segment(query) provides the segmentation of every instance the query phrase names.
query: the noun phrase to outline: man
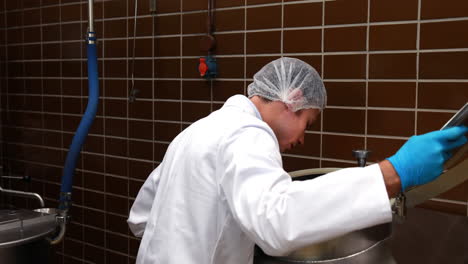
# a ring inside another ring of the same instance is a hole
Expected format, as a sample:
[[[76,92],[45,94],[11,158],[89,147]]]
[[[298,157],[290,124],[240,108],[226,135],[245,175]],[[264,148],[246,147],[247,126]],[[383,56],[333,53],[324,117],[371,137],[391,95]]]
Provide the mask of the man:
[[[310,65],[294,58],[281,58],[266,65],[254,77],[254,82],[248,86],[248,98],[239,94],[230,98],[221,109],[196,122],[179,134],[170,145],[162,162],[150,175],[140,191],[131,210],[128,223],[135,236],[143,236],[137,258],[138,264],[173,263],[245,264],[253,262],[254,243],[258,245],[269,255],[283,255],[296,249],[356,230],[391,221],[392,217],[389,198],[410,187],[431,181],[441,174],[443,164],[449,157],[450,150],[462,145],[467,141],[464,135],[468,129],[459,127],[413,137],[390,159],[364,168],[350,168],[337,171],[310,181],[292,182],[290,176],[283,170],[280,152],[304,143],[305,129],[313,123],[326,104],[326,92],[319,75]]]

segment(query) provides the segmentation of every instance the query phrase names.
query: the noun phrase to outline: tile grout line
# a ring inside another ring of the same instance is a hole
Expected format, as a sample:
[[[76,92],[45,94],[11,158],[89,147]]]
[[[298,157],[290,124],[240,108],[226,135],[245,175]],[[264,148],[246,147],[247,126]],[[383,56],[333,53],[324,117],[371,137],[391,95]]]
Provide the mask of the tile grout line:
[[[247,6],[247,0],[244,0],[244,7],[243,5],[244,11],[244,27],[243,34],[244,38],[243,59],[243,64],[244,70],[243,74],[244,80],[244,95],[247,96],[248,96],[247,89],[247,80],[246,82],[247,76],[247,31],[247,11],[248,13]]]
[[[108,183],[107,174],[107,160],[106,162],[107,154],[107,149],[106,122],[106,118],[102,118],[102,122],[103,126],[102,128],[103,140],[103,172],[104,184],[103,189],[105,193],[103,196],[103,203],[104,211],[103,215],[104,227],[103,233],[104,239],[103,243],[105,248],[107,249],[107,233],[108,229],[107,220],[108,205],[107,200],[108,194],[107,187]],[[101,60],[102,68],[102,76],[105,76],[106,68],[108,66],[106,61]],[[106,56],[106,42],[101,40],[102,46],[102,57],[105,58]],[[102,95],[106,96],[106,82],[102,81]],[[105,36],[106,32],[105,22],[104,20],[101,27],[102,31],[102,36]],[[103,99],[102,114],[105,117],[106,109],[106,103]],[[126,65],[127,77],[128,75],[128,53],[127,55],[126,61]],[[104,6],[101,11],[101,17],[105,17]],[[128,20],[126,20],[125,23],[128,37]],[[107,253],[103,255],[105,263],[107,262]],[[96,42],[96,47],[98,47],[99,42]],[[98,62],[98,73],[99,71],[99,60]],[[126,104],[127,110],[128,114],[128,104]],[[95,28],[96,36],[98,31]],[[127,54],[129,49],[126,49]],[[128,6],[128,0],[127,3]]]
[[[184,78],[183,71],[183,58],[182,60],[183,54],[183,21],[184,23],[183,16],[183,0],[180,0],[180,13],[181,11],[180,20],[180,55],[179,64],[180,62],[179,69],[179,82],[180,92],[179,96],[180,110],[179,118],[180,124],[180,131],[184,130],[183,129],[183,122],[182,124],[183,118],[183,76]]]
[[[440,18],[425,19],[420,22],[422,23],[427,23],[450,22],[463,21],[467,20],[467,16],[462,17]],[[215,11],[227,11],[247,9],[252,9],[264,7],[280,6],[282,3],[276,3],[274,4],[268,4],[261,6],[244,6],[221,8],[215,9]],[[371,25],[385,25],[406,24],[417,23],[417,20],[403,20],[399,21],[376,21],[371,22]],[[159,14],[155,15],[157,17],[173,16],[184,15],[201,14],[207,11],[205,10],[199,10],[195,11],[190,11]],[[111,21],[126,20],[134,18],[131,16],[121,17],[115,17],[103,18],[95,19],[96,22]],[[349,24],[338,24],[328,25],[325,27],[338,27],[342,26],[346,27],[353,26],[365,26],[365,23],[353,23]],[[307,2],[298,2],[294,3],[288,2],[284,3],[284,5],[299,5],[305,3],[314,3],[309,1]],[[70,21],[66,21],[62,24],[71,24],[80,23],[81,21],[74,20]],[[139,19],[150,18],[152,15],[141,15],[136,17]],[[43,25],[49,26],[53,26],[59,23],[46,23]],[[5,14],[9,13],[13,13],[16,11],[13,10],[5,12],[0,12]],[[25,27],[30,28],[38,26],[36,25],[28,25]],[[19,27],[17,26],[15,27],[5,27],[8,28],[15,29]],[[319,4],[322,0],[318,0],[314,2]],[[332,1],[330,0],[323,0],[325,2]],[[61,5],[66,7],[66,3]],[[21,11],[28,11],[26,9]],[[293,26],[292,29],[296,29]]]
[[[40,56],[41,60],[43,58],[44,48],[42,43],[44,38],[43,33],[43,28],[44,27],[40,26],[40,38],[41,42],[40,47]],[[45,89],[43,80],[41,80],[41,86],[40,84],[41,94],[41,112],[45,111],[44,110],[44,91]],[[45,130],[45,123],[44,114],[41,114],[41,128]],[[46,189],[45,188],[45,184],[42,184],[41,193],[44,197]],[[39,18],[41,22],[42,25],[43,16],[43,12],[41,8],[40,10]],[[44,66],[42,61],[40,64],[41,72],[41,77],[44,73]],[[45,137],[45,133],[43,133],[42,136],[42,143],[44,146],[46,142]],[[42,179],[45,177],[44,172],[42,169],[41,173],[41,177]],[[40,4],[42,4],[42,0],[41,0]]]
[[[284,49],[284,4],[285,6],[284,0],[282,0],[281,9],[281,20],[280,43],[280,57],[283,57]]]
[[[63,122],[64,124],[63,115],[63,81],[64,80],[60,79],[59,83],[60,91],[60,118],[61,130],[63,131]],[[63,37],[62,30],[62,7],[61,5],[63,0],[60,0],[59,13],[59,37],[61,42]],[[61,244],[61,252],[64,253],[65,247],[65,237],[64,237]],[[62,63],[60,63],[59,66],[59,73],[60,77],[64,76],[63,75]],[[62,46],[61,44],[59,48],[60,58],[64,57],[63,56],[63,51]],[[63,149],[65,147],[64,142],[63,133],[61,135],[61,145]],[[62,157],[64,161],[65,159],[61,153],[61,157]],[[64,258],[62,255],[62,262],[64,262]]]
[[[84,83],[83,79],[80,79],[80,93],[82,98],[84,95],[83,86],[84,88]],[[85,178],[83,177],[83,173],[80,174],[81,180],[81,184],[84,188],[85,184]],[[83,42],[81,42],[80,47],[80,57],[83,57]],[[80,69],[81,76],[84,76],[83,68],[84,66],[82,61],[80,65],[81,66]],[[82,8],[80,8],[80,20],[83,21],[84,13],[83,15]],[[82,247],[82,256],[85,256],[85,249],[86,248]],[[83,235],[83,241],[84,239],[84,227],[81,227],[81,231]],[[81,168],[84,168],[84,162],[82,158],[81,161]],[[81,203],[84,204],[84,195],[82,195],[81,199]],[[83,31],[83,27],[81,25],[81,31]],[[63,136],[63,131],[62,133],[62,138]]]
[[[129,128],[130,124],[129,117],[130,97],[134,91],[130,90],[134,88],[133,83],[132,84],[129,83],[128,78],[130,69],[129,68],[129,59],[128,61],[129,53],[129,42],[130,44],[129,38],[126,38],[125,45],[126,49],[125,53],[127,58],[126,63],[127,79],[126,77],[125,84],[127,93],[126,104],[126,135],[125,140],[126,138],[126,153],[125,153],[128,158],[129,154],[130,142]],[[128,159],[124,159],[127,165],[126,167],[127,191],[127,197],[130,193],[130,179],[129,164]],[[126,12],[128,16],[130,13],[129,4],[126,0]],[[126,25],[127,37],[129,34],[129,30],[128,19]],[[136,46],[136,41],[132,41],[132,47],[133,53],[135,53],[135,47],[133,47],[133,43]],[[130,241],[128,238],[127,243],[127,251],[130,247]],[[136,62],[134,61],[135,54],[132,54],[132,63]],[[129,203],[127,200],[127,211],[129,211]],[[132,36],[135,37],[136,35],[136,30]],[[135,81],[134,76],[132,76],[132,81]],[[152,65],[154,65],[154,60],[152,60]],[[133,87],[129,89],[130,84]],[[132,68],[132,72],[134,75],[134,71]],[[134,25],[134,30],[137,27]],[[134,23],[137,22],[133,19]],[[154,105],[153,107],[153,113],[154,111]],[[128,231],[127,229],[127,233],[129,236]],[[154,50],[154,45],[152,47]],[[154,23],[154,18],[153,21]],[[107,179],[107,174],[106,177]]]
[[[369,64],[370,58],[369,54],[370,42],[370,17],[371,1],[367,0],[367,16],[366,37],[366,72],[365,93],[365,116],[364,135],[365,133],[364,142],[364,150],[368,150],[367,142],[368,126],[368,116],[369,114],[368,109],[369,105],[368,101],[369,95]]]
[[[323,80],[324,80],[324,69],[325,65],[324,58],[325,60],[324,54],[325,46],[324,48],[325,27],[325,11],[326,6],[325,4],[325,0],[323,0],[322,3],[322,14],[321,35],[321,73],[320,73]],[[324,116],[324,108],[320,113],[321,118],[320,119],[320,135],[319,158],[320,156],[319,163],[319,168],[322,168],[323,154],[323,136]],[[327,105],[324,107],[328,107]]]
[[[420,64],[420,39],[421,23],[420,25],[421,17],[422,1],[418,0],[418,16],[417,21],[416,52],[416,73],[415,102],[414,123],[414,134],[416,135],[418,131],[418,108],[419,84],[419,80],[420,74],[419,76]]]

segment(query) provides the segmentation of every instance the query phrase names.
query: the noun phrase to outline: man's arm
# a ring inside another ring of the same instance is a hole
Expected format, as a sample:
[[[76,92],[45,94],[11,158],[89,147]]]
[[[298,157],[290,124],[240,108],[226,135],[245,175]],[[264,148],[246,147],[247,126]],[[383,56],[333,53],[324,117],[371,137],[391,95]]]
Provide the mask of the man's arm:
[[[379,164],[384,180],[384,181],[389,198],[393,198],[397,196],[401,189],[401,185],[400,178],[392,165],[388,160],[385,160],[379,163]]]

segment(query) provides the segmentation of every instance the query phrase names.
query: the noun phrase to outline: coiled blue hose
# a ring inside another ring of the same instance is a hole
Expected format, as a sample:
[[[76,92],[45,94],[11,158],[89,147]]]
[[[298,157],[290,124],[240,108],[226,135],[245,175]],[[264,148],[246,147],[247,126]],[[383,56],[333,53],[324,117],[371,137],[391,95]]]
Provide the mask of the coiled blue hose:
[[[63,210],[67,210],[71,202],[71,193],[74,173],[81,149],[88,134],[90,128],[95,118],[98,106],[99,98],[99,90],[98,69],[96,39],[94,32],[89,32],[88,35],[87,47],[88,69],[88,76],[89,88],[88,103],[85,112],[73,138],[69,151],[67,155],[64,167],[61,185],[61,192],[59,209]]]

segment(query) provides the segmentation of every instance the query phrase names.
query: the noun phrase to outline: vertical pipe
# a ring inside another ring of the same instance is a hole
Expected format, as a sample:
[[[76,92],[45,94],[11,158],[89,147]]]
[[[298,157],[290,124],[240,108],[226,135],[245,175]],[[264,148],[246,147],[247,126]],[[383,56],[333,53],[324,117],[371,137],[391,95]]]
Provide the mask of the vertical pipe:
[[[94,0],[88,0],[88,12],[89,28],[89,32],[94,32],[94,19],[93,4]]]

